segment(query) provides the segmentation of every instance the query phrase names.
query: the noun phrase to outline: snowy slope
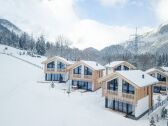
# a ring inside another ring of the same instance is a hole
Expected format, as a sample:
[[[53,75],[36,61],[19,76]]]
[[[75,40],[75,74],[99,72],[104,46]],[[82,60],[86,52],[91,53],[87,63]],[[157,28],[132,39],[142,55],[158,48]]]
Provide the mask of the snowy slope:
[[[143,118],[137,121],[125,118],[123,114],[112,111],[104,108],[104,99],[101,95],[101,90],[94,92],[81,93],[78,91],[74,91],[68,96],[65,90],[67,85],[61,84],[56,84],[56,89],[51,89],[48,83],[38,83],[36,82],[44,79],[43,71],[31,65],[7,55],[3,54],[0,54],[0,60],[1,58],[0,67],[0,126],[113,126],[148,126],[148,121],[146,117]]]
[[[27,56],[27,51],[23,50],[21,50],[8,46],[0,44],[0,53],[10,54],[17,57],[27,61],[30,61],[32,63],[42,67],[42,66],[41,62],[47,59],[46,57],[42,56],[40,57],[42,58],[32,57],[28,55]],[[22,53],[25,52],[25,55],[20,55],[20,53]],[[7,46],[7,50],[3,50],[6,48]]]

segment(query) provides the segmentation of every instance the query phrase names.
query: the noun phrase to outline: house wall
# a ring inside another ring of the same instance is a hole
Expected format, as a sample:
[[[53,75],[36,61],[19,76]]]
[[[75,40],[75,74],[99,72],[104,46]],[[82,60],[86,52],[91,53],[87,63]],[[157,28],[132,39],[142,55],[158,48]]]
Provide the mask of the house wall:
[[[98,79],[102,77],[103,77],[103,70],[93,70],[92,73],[92,78],[90,79],[85,79],[84,76],[84,65],[83,64],[79,64],[79,65],[71,69],[70,68],[69,74],[70,72],[70,78],[68,79],[73,80],[87,81],[92,83],[92,91],[94,91],[100,88],[102,86],[100,85],[102,84],[98,83]],[[74,78],[73,75],[73,69],[79,66],[82,66],[81,71],[81,78]]]
[[[139,100],[138,99],[137,105],[135,107],[135,117],[138,117],[149,109],[149,104],[148,99],[149,101],[149,96],[147,96],[143,98]]]
[[[163,74],[164,72],[163,73],[156,70],[148,73],[149,74],[153,74],[154,76],[153,77],[157,78],[157,73],[161,74],[162,76],[166,77],[166,82],[162,81],[160,81],[154,86],[160,86],[158,87],[162,86],[165,87],[163,86],[167,86],[167,91],[168,89],[168,76],[167,76]],[[162,91],[163,94],[167,92]]]

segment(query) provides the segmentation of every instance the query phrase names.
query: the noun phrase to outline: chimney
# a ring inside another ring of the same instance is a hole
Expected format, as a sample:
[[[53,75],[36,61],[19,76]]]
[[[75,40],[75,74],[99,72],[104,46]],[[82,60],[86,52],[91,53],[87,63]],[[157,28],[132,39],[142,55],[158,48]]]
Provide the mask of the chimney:
[[[143,73],[142,76],[143,80],[145,77]]]

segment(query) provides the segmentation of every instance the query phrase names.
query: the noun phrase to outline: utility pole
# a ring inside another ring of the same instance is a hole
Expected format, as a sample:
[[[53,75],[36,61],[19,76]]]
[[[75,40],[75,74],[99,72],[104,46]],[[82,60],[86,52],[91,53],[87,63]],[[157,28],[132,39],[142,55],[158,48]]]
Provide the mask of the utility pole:
[[[137,54],[138,52],[138,44],[140,43],[139,40],[139,36],[141,35],[138,35],[138,28],[136,26],[136,29],[135,34],[129,36],[133,36],[134,38],[134,43],[133,44],[135,53]]]

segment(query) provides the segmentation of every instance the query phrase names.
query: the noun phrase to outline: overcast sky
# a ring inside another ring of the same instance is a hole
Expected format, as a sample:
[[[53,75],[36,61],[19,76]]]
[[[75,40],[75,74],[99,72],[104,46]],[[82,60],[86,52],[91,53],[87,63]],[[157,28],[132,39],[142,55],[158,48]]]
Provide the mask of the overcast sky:
[[[138,27],[139,34],[146,32],[158,27],[162,23],[168,20],[168,0],[0,0],[0,18],[4,18],[9,20],[15,24],[24,31],[35,34],[36,35],[43,34],[50,40],[54,41],[58,35],[63,35],[73,41],[73,46],[83,49],[89,47],[93,47],[99,49],[101,49],[106,46],[119,43],[125,40],[129,39],[129,35],[135,33],[135,27]]]

